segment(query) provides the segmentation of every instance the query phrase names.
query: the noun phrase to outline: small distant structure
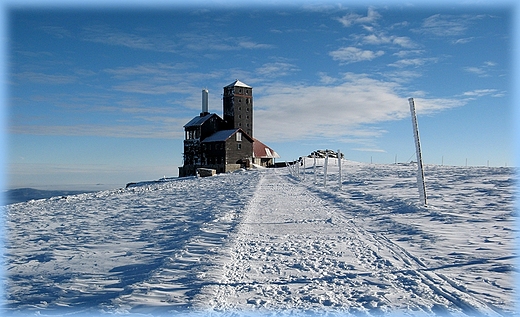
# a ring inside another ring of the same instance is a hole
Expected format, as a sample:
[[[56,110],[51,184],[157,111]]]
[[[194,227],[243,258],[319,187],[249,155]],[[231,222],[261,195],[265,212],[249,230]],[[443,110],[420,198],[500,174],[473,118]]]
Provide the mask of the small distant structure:
[[[318,150],[311,152],[311,154],[306,157],[310,158],[314,158],[312,157],[319,158],[323,158],[327,157],[332,158],[337,158],[338,154],[339,153],[332,150],[330,150],[326,149],[328,150]],[[340,153],[341,159],[344,159],[344,154],[342,153]]]
[[[224,87],[223,100],[223,118],[214,113],[209,113],[209,93],[207,89],[202,89],[202,107],[200,115],[194,118],[184,125],[185,135],[184,143],[183,166],[179,167],[179,177],[192,176],[197,175],[197,169],[212,169],[219,173],[231,172],[243,168],[249,168],[254,164],[266,167],[274,166],[274,159],[281,157],[272,149],[253,137],[253,102],[252,87],[238,80]]]

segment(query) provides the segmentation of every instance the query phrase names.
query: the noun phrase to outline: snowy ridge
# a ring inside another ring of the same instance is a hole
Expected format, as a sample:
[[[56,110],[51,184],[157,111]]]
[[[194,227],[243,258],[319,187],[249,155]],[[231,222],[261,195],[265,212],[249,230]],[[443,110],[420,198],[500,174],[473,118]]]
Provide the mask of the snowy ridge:
[[[262,169],[203,178],[168,179],[134,184],[123,189],[15,204],[7,207],[6,276],[7,293],[6,312],[15,315],[89,314],[158,315],[175,312],[209,315],[291,315],[295,314],[366,315],[392,314],[414,316],[434,315],[507,316],[514,312],[514,278],[516,253],[514,239],[514,171],[509,168],[472,168],[426,166],[426,182],[430,207],[419,207],[415,179],[416,167],[412,165],[373,165],[344,161],[341,189],[337,181],[337,160],[329,160],[327,187],[323,186],[324,168],[318,167],[315,185],[311,159],[304,169],[290,175],[288,169]]]

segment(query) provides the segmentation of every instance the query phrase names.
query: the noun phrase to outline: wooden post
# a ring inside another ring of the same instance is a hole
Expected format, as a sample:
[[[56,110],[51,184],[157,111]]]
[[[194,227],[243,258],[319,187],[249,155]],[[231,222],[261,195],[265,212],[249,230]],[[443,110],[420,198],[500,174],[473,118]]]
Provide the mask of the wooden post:
[[[328,152],[326,152],[324,168],[324,187],[326,187],[327,179],[328,160]]]

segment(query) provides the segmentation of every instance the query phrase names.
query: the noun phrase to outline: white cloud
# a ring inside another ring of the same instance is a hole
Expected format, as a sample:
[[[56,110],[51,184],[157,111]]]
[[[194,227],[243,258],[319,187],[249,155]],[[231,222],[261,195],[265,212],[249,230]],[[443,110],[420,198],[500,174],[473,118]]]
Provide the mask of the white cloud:
[[[239,47],[249,49],[266,49],[273,48],[273,45],[267,44],[263,44],[250,41],[242,41],[238,43],[238,45]]]
[[[440,37],[453,37],[460,36],[466,33],[466,32],[473,22],[473,21],[481,19],[485,16],[481,15],[470,15],[466,14],[462,15],[452,15],[436,14],[425,19],[424,20],[420,30],[416,30],[422,33],[429,34]],[[455,44],[464,44],[474,39],[470,37],[468,38],[462,38],[454,41]]]
[[[83,40],[93,42],[101,43],[109,45],[122,46],[137,49],[166,52],[176,52],[177,45],[169,38],[123,32],[103,25],[92,25],[94,26],[85,27],[82,34]]]
[[[501,97],[505,96],[505,92],[501,92],[496,89],[475,89],[477,90],[468,91],[463,93],[462,96],[467,97],[474,98],[488,96],[497,97]]]
[[[470,42],[474,40],[476,38],[474,37],[468,37],[466,38],[461,38],[453,41],[454,44],[465,44]]]
[[[13,75],[15,77],[21,81],[19,82],[31,82],[40,84],[59,85],[65,84],[69,84],[77,82],[78,78],[77,76],[67,75],[53,74],[49,74],[38,72],[20,72],[22,73],[17,73]]]
[[[456,36],[461,35],[467,30],[468,26],[467,27],[468,22],[467,21],[468,17],[447,15],[436,14],[427,18],[423,21],[422,27],[422,31],[426,33],[432,34],[436,36]]]
[[[65,28],[60,26],[41,26],[39,29],[43,30],[44,32],[53,36],[60,39],[67,38],[72,38],[73,36],[72,32]]]
[[[345,63],[351,63],[363,61],[369,61],[381,56],[384,55],[384,51],[378,51],[364,50],[354,47],[344,47],[334,51],[330,52],[329,55],[332,56],[334,60],[338,60]]]
[[[424,53],[426,51],[422,50],[404,50],[393,54],[395,56],[400,57],[398,58],[403,58],[407,57],[411,55],[419,55]]]
[[[337,79],[328,75],[327,74],[323,72],[319,72],[318,74],[320,77],[320,82],[327,85],[330,84],[337,82]]]
[[[111,125],[89,124],[67,125],[10,125],[10,133],[17,134],[44,135],[79,136],[92,136],[111,137],[134,138],[174,139],[183,137],[183,131],[177,127],[183,127],[183,125],[190,120],[186,118],[181,119],[175,118],[171,118],[168,123],[158,124],[156,122],[140,125]]]
[[[274,83],[267,88],[263,88],[255,100],[255,137],[267,141],[278,141],[312,139],[330,139],[334,138],[353,139],[365,138],[372,139],[385,132],[366,126],[388,121],[399,120],[409,116],[408,96],[401,96],[398,92],[403,89],[398,83],[375,80],[363,75],[349,74],[338,80],[341,83],[334,86],[326,85],[289,85],[285,83]],[[418,112],[425,114],[463,105],[465,101],[456,99],[426,99],[416,98]]]
[[[470,73],[474,74],[480,77],[486,77],[490,76],[489,71],[491,71],[497,64],[494,62],[490,61],[486,61],[480,66],[474,66],[464,67],[463,70]]]
[[[467,72],[472,73],[481,76],[485,76],[487,73],[483,68],[479,67],[464,67],[466,68],[462,68]]]
[[[410,38],[406,37],[401,37],[393,35],[385,35],[381,33],[377,34],[375,33],[362,37],[362,42],[365,44],[376,45],[387,44],[391,44],[400,46],[404,48],[412,48],[416,47],[416,43],[415,45]]]
[[[354,24],[372,24],[376,22],[377,20],[381,18],[381,15],[372,8],[368,8],[368,11],[366,16],[364,16],[353,13],[346,14],[345,16],[335,19],[338,21],[344,26],[349,27]]]
[[[273,63],[267,63],[256,69],[256,73],[260,74],[261,75],[272,77],[278,77],[287,75],[292,72],[299,71],[299,69],[296,65],[288,63],[282,62],[275,62]]]
[[[434,63],[438,61],[438,59],[436,58],[415,58],[413,59],[402,59],[388,65],[389,66],[400,68],[407,67],[416,67],[421,66],[427,63]]]

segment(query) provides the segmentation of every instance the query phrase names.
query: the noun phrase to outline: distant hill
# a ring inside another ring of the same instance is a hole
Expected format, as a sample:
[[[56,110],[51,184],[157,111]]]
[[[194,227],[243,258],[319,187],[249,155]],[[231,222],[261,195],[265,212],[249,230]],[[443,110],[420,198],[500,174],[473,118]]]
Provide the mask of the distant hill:
[[[40,190],[32,188],[21,188],[17,189],[8,190],[4,192],[5,205],[28,201],[36,199],[42,199],[54,197],[63,196],[73,195],[85,193],[90,191],[75,191],[53,190]]]

